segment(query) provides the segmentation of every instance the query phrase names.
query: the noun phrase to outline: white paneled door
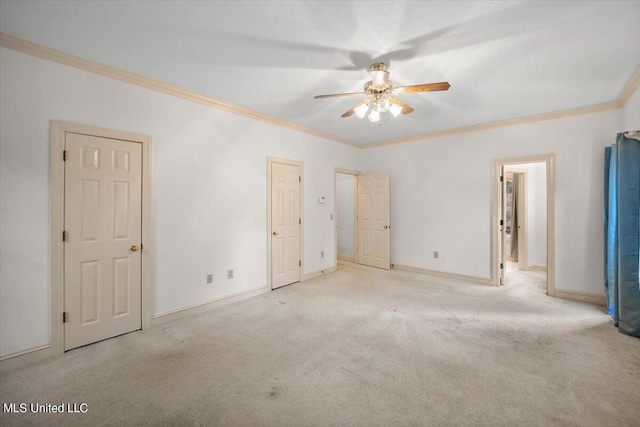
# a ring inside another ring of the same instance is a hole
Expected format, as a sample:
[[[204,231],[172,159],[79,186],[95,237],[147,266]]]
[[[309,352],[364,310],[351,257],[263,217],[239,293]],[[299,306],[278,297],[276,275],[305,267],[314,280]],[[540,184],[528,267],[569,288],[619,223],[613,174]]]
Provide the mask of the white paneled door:
[[[271,168],[271,254],[272,289],[300,281],[301,260],[300,243],[301,217],[300,201],[301,187],[301,166],[273,162]]]
[[[71,349],[125,333],[141,329],[141,297],[142,171],[142,144],[138,143],[86,135],[67,133],[65,141],[66,158],[65,177],[64,310],[65,314],[64,333],[65,350]]]
[[[379,268],[390,269],[390,237],[389,174],[383,172],[382,174],[362,175],[357,176],[358,186],[358,204],[357,227],[358,242],[357,253],[357,263]]]

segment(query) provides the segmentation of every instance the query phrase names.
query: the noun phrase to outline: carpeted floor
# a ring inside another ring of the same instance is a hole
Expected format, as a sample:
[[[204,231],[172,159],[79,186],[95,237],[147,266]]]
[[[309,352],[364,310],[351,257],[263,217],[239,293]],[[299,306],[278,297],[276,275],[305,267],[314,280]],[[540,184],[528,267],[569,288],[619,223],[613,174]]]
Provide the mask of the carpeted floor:
[[[339,272],[155,328],[94,344],[26,368],[1,374],[0,393],[2,403],[87,403],[85,414],[0,414],[0,425],[127,426],[131,425],[300,426],[555,426],[637,426],[640,419],[640,340],[618,333],[601,307],[546,296],[542,287],[514,271],[505,287],[495,288],[399,271],[388,272],[342,265]]]

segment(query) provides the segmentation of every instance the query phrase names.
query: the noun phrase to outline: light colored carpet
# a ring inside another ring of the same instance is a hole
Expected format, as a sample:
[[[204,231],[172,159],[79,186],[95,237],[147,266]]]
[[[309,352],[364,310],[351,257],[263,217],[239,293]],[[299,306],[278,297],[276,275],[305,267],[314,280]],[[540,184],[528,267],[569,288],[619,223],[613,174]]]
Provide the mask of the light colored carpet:
[[[26,368],[2,374],[0,388],[1,402],[88,403],[87,414],[0,414],[1,425],[89,425],[342,426],[483,425],[490,426],[637,426],[640,418],[640,340],[618,333],[601,307],[548,297],[540,286],[521,278],[514,271],[507,286],[496,288],[398,271],[365,270],[348,266],[335,273],[159,327],[101,342]]]

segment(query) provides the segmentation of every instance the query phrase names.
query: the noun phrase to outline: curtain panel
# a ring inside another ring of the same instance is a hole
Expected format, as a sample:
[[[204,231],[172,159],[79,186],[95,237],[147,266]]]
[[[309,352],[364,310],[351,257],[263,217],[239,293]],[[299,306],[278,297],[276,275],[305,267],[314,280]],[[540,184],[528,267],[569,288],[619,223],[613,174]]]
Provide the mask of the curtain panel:
[[[605,292],[608,310],[620,332],[640,338],[640,141],[621,133],[617,135],[616,145],[605,148],[605,199],[605,228],[604,232],[605,242]]]

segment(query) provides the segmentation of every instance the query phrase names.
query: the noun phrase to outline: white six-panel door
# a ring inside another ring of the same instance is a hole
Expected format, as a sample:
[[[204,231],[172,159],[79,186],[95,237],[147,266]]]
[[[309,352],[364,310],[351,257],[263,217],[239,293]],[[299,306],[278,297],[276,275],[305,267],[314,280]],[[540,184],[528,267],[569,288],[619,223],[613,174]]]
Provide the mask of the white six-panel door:
[[[141,273],[142,197],[141,193],[142,175],[142,148],[140,143],[131,142],[79,134],[67,133],[65,143],[67,158],[65,165],[65,183],[64,304],[66,318],[64,329],[65,351],[74,348],[135,330],[141,329]]]
[[[301,216],[300,212],[301,170],[300,166],[273,162],[271,168],[271,233],[271,261],[272,289],[287,285],[299,281],[301,268],[300,243]]]
[[[357,263],[385,269],[390,269],[390,230],[389,183],[389,174],[383,172],[382,174],[362,175],[357,176],[358,200],[357,231],[358,238],[357,255]]]

